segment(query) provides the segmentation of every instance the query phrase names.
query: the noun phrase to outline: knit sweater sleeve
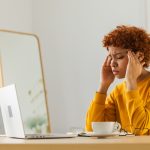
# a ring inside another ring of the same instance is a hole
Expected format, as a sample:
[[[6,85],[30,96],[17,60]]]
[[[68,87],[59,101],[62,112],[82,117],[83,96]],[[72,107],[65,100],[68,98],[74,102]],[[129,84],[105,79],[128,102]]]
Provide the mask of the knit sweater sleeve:
[[[128,111],[128,115],[130,120],[130,123],[133,128],[134,131],[136,127],[137,128],[142,129],[144,130],[140,130],[143,132],[148,132],[148,131],[143,129],[149,129],[150,129],[150,99],[149,97],[146,103],[147,104],[143,104],[143,101],[138,90],[132,90],[134,91],[130,91],[126,92],[126,97],[127,101],[126,102],[126,106]],[[145,133],[140,133],[143,134]],[[147,92],[149,92],[148,90]]]
[[[87,112],[86,117],[86,125],[85,130],[88,131],[92,131],[92,122],[109,121],[116,121],[116,111],[115,104],[113,99],[114,97],[113,93],[112,93],[108,96],[107,96],[104,94],[96,93],[95,96],[92,101]]]

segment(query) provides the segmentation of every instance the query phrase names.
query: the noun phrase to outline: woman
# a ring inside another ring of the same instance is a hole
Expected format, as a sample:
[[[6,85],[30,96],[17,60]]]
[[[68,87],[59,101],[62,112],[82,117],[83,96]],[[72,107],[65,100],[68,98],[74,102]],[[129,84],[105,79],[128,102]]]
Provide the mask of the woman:
[[[135,134],[149,134],[150,124],[150,73],[145,69],[149,66],[150,60],[150,38],[148,34],[145,30],[132,26],[119,26],[103,38],[103,43],[104,47],[106,47],[108,51],[108,55],[105,60],[102,67],[101,76],[101,82],[98,90],[95,95],[95,96],[90,105],[87,113],[86,120],[86,131],[92,131],[91,123],[93,122],[112,121],[116,121],[120,123],[122,128],[126,131],[131,132]],[[107,97],[107,91],[109,87],[115,78],[121,79],[126,78],[122,83],[117,85],[111,92]]]

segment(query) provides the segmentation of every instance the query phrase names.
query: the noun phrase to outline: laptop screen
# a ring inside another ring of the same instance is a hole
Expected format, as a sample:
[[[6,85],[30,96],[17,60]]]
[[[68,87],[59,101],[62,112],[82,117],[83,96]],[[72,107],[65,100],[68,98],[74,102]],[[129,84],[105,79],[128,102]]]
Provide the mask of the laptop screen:
[[[25,136],[23,125],[22,119],[21,116],[20,109],[17,97],[16,89],[14,84],[8,86],[0,88],[0,101],[2,116],[5,130],[6,136],[11,137],[13,137],[24,138]]]

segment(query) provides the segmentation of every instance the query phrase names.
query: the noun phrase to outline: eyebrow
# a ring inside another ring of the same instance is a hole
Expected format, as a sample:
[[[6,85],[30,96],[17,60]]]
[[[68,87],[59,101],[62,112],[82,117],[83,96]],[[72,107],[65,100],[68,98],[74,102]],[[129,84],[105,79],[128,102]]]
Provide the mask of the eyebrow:
[[[127,51],[123,52],[113,54],[113,56],[114,56],[121,54],[125,54],[129,52]],[[107,56],[112,56],[110,54]]]

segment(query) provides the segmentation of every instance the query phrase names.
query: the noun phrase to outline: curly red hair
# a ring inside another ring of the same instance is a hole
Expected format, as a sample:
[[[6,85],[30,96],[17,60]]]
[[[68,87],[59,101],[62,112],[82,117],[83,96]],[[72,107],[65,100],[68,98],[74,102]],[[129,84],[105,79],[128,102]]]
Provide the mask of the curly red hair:
[[[103,41],[103,46],[108,48],[109,46],[118,47],[126,49],[132,49],[130,50],[136,53],[138,51],[142,52],[144,55],[144,59],[145,63],[144,67],[148,67],[150,63],[150,36],[144,29],[133,26],[129,26],[121,25],[123,26],[118,26],[112,31],[105,36],[104,37]]]

